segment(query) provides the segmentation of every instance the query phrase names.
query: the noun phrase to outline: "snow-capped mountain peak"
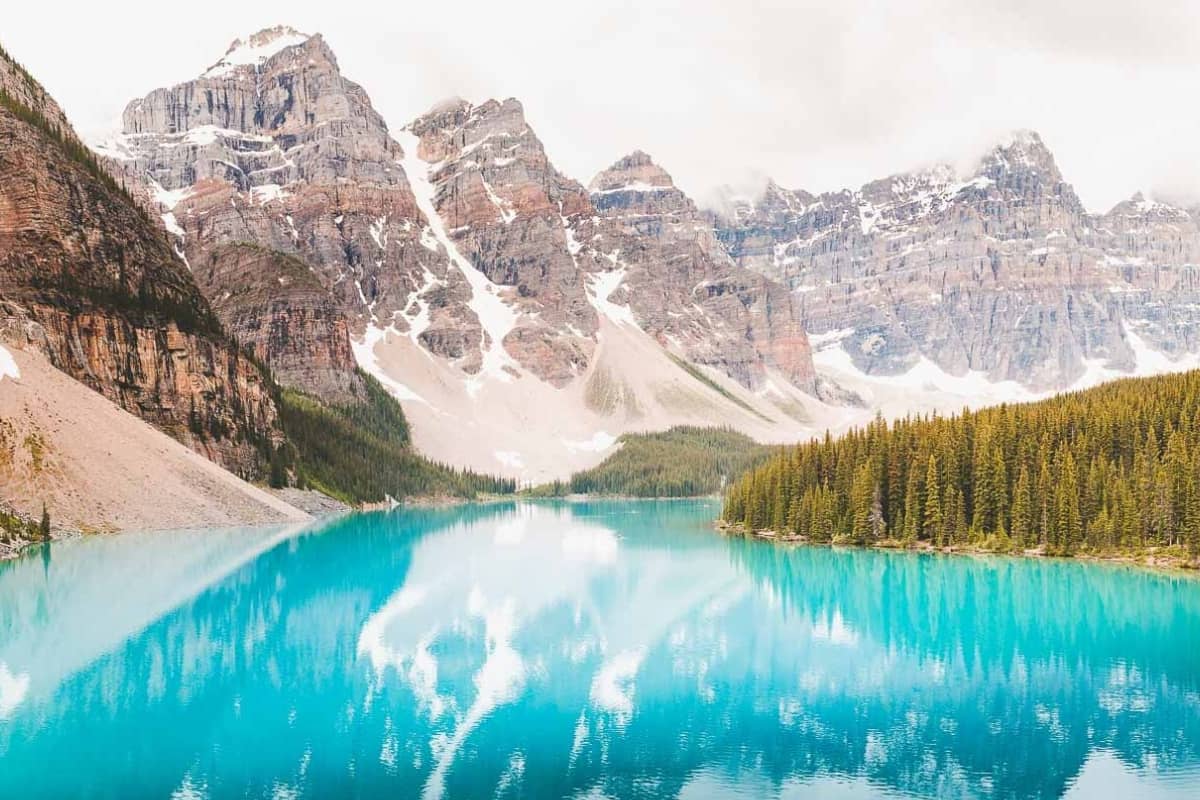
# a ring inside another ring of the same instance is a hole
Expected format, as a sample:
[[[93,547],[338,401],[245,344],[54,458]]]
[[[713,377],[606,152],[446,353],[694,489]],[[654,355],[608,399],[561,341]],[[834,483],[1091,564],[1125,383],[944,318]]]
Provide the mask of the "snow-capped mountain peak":
[[[218,78],[226,76],[237,68],[243,66],[259,67],[272,57],[287,48],[303,44],[312,37],[288,26],[281,25],[259,31],[243,39],[236,39],[230,46],[223,57],[202,75],[206,78]]]

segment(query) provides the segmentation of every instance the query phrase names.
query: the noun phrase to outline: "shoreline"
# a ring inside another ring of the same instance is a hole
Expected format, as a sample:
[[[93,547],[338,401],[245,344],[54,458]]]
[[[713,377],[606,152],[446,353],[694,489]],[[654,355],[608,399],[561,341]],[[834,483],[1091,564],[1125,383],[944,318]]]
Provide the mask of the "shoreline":
[[[611,494],[575,494],[560,496],[530,496],[517,493],[510,495],[483,495],[473,498],[465,498],[448,495],[424,495],[405,498],[401,500],[351,505],[310,490],[288,490],[268,489],[270,493],[310,514],[314,522],[357,513],[370,513],[409,509],[446,509],[473,504],[482,505],[523,502],[544,502],[548,501],[574,503],[613,501],[677,501],[720,500],[719,495],[699,495],[683,497],[647,497]],[[239,526],[212,524],[200,524],[156,529],[135,529],[97,528],[82,530],[57,528],[52,531],[51,543],[89,536],[116,535],[126,532],[189,530],[201,528],[220,529]],[[47,542],[25,539],[18,541],[0,541],[0,564],[20,558],[33,548]],[[307,503],[301,498],[307,494]]]
[[[1183,555],[1148,552],[1144,554],[1083,552],[1071,555],[1048,554],[1040,548],[1000,551],[977,545],[939,547],[926,542],[919,542],[914,546],[909,546],[898,540],[885,540],[877,543],[862,545],[844,542],[814,542],[804,537],[793,535],[780,536],[771,530],[748,531],[739,523],[729,523],[719,518],[713,522],[713,529],[723,535],[754,539],[779,545],[838,548],[853,550],[884,551],[966,557],[992,556],[1034,560],[1057,560],[1119,565],[1184,577],[1200,579],[1200,558],[1190,558]]]
[[[1048,554],[1040,548],[997,550],[978,545],[939,547],[923,540],[910,546],[899,540],[887,540],[865,545],[843,542],[815,542],[798,535],[779,535],[772,530],[747,531],[741,523],[729,523],[717,516],[711,523],[711,529],[720,535],[733,536],[781,545],[898,552],[966,557],[993,556],[1027,559],[1051,559],[1119,565],[1200,579],[1200,557],[1192,558],[1174,552],[1166,553],[1151,550],[1142,554],[1081,552],[1073,555]],[[350,514],[410,509],[451,508],[473,504],[486,505],[514,502],[540,502],[551,501],[573,503],[604,501],[678,501],[721,500],[718,495],[701,495],[682,497],[644,497],[623,495],[575,494],[560,496],[524,496],[518,493],[513,495],[489,495],[472,498],[437,495],[412,497],[401,500],[350,506],[330,498],[323,508],[309,508],[314,521]],[[88,536],[121,534],[121,530],[82,531],[54,529],[49,542],[38,540],[0,541],[0,564],[20,558],[36,546]],[[202,527],[217,529],[231,527],[220,525],[205,525],[161,530],[165,532]]]
[[[685,501],[708,500],[720,501],[722,498],[720,494],[683,495],[661,496],[645,496],[621,494],[599,494],[575,493],[564,495],[542,495],[517,493],[513,498],[519,500],[532,500],[537,501],[552,500],[572,502],[581,502],[602,500],[625,501]]]

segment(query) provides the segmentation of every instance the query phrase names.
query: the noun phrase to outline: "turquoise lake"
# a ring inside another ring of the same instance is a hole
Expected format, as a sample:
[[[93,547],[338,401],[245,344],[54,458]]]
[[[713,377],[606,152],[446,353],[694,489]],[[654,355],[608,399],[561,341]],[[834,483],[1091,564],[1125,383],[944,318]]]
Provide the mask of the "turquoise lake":
[[[802,798],[948,797],[1194,798],[1200,796],[1200,580],[1106,565],[787,547],[720,536],[710,528],[715,502],[616,502],[513,504],[358,515],[299,527],[120,535],[62,542],[0,567],[0,798]]]

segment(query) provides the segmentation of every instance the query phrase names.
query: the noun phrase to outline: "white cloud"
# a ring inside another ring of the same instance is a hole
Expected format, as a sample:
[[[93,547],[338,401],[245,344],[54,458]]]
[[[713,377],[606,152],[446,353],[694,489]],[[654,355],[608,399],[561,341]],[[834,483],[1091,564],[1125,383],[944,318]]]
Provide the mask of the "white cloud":
[[[54,4],[26,4],[6,11],[2,44],[44,82],[84,132],[96,132],[116,117],[126,101],[157,86],[192,78],[217,60],[233,38],[279,22],[326,35],[348,76],[363,84],[390,124],[397,128],[444,96],[518,96],[558,167],[582,181],[633,148],[648,150],[691,192],[703,196],[718,184],[772,176],[785,185],[817,191],[849,186],[936,159],[962,159],[1010,128],[1039,130],[1087,205],[1104,209],[1140,188],[1200,199],[1200,111],[1190,99],[1200,81],[1200,17],[1189,0],[1151,0],[1138,4],[1100,0],[937,0],[771,3],[764,0],[571,4],[554,1],[390,5],[348,0],[338,5],[297,0],[285,9],[214,0],[184,12],[142,0],[74,8],[70,27],[61,25]]]

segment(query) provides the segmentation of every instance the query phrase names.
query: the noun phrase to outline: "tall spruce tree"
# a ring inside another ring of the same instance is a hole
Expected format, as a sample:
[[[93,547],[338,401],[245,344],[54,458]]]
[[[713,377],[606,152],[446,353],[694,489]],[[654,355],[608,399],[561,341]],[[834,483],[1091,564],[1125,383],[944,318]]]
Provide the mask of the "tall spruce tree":
[[[944,533],[943,529],[941,480],[936,456],[930,454],[926,471],[925,494],[925,503],[923,524],[925,537],[935,542],[941,539]]]

